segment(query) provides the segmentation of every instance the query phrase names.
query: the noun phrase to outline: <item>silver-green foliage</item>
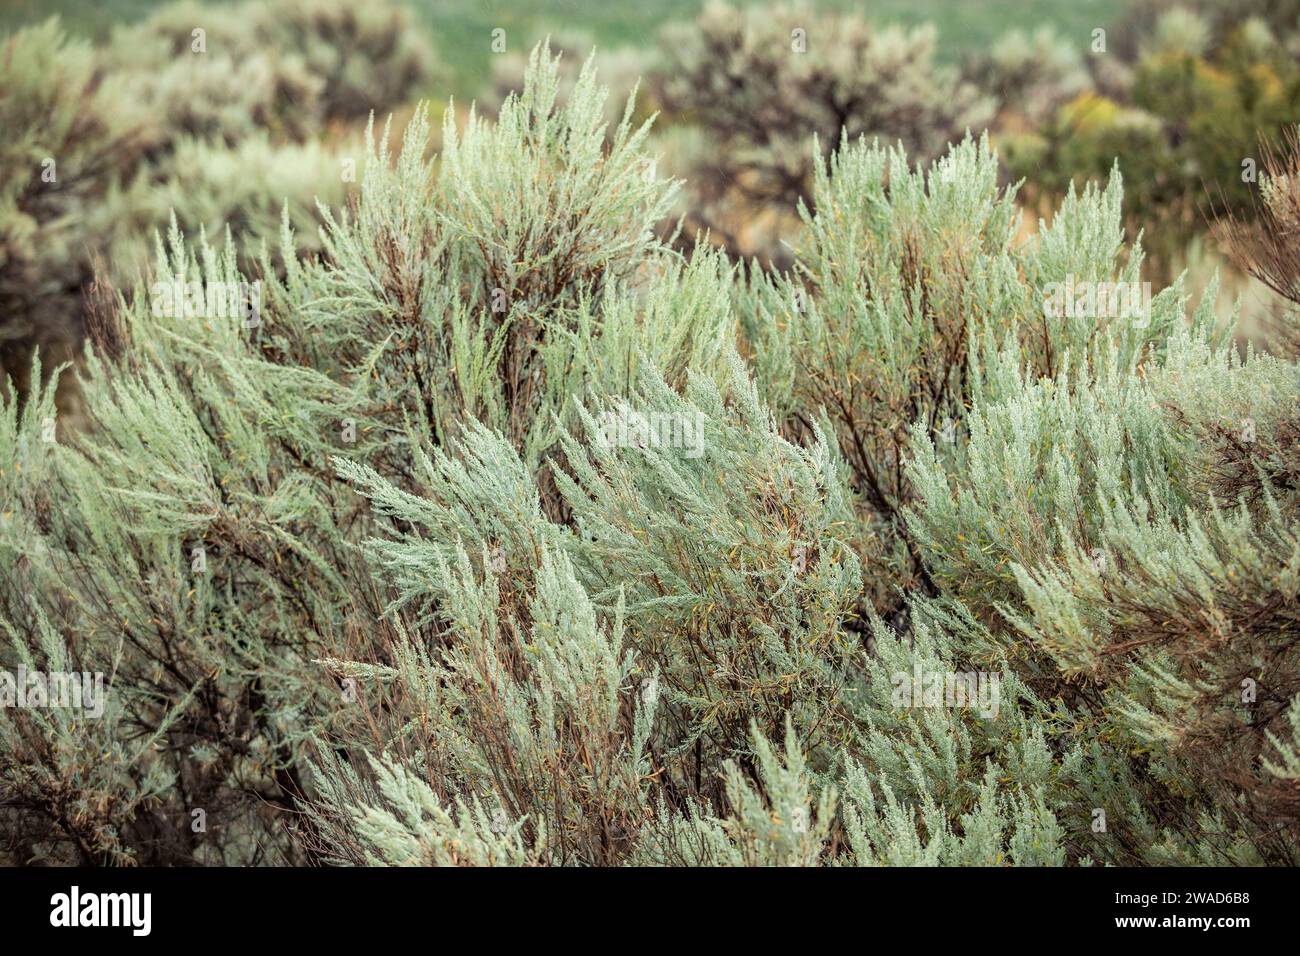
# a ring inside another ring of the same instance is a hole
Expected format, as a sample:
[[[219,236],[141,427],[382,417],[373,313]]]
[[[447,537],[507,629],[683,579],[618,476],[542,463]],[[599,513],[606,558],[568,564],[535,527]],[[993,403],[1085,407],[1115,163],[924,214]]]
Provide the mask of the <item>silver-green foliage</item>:
[[[80,429],[58,422],[51,385],[0,405],[0,665],[103,672],[109,692],[103,716],[0,707],[0,816],[13,858],[82,863],[313,862],[398,865],[1288,863],[1296,862],[1297,508],[1300,373],[1292,360],[1237,351],[1177,282],[1136,316],[1054,312],[1052,283],[1141,281],[1141,250],[1121,241],[1119,180],[1072,195],[1032,239],[1016,241],[1016,213],[987,144],[967,140],[926,169],[866,142],[845,146],[823,171],[794,276],[742,278],[716,253],[683,258],[649,234],[673,186],[656,178],[629,115],[612,132],[590,68],[559,105],[557,63],[540,50],[497,123],[446,124],[443,157],[430,160],[428,119],[418,111],[397,156],[374,134],[356,206],[328,213],[320,255],[300,255],[286,219],[279,258],[243,275],[234,242],[160,240],[152,275],[216,290],[261,281],[258,310],[184,315],[158,308],[148,286],[96,308],[81,378],[87,412]]]

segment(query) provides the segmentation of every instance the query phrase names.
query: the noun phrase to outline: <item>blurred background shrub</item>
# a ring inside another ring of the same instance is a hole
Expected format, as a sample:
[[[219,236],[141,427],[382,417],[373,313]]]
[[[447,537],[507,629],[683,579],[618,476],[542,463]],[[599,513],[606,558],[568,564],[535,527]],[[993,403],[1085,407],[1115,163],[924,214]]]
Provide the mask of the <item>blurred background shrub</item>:
[[[521,84],[528,49],[545,38],[561,56],[559,96],[567,99],[582,65],[594,55],[612,129],[635,88],[634,122],[658,114],[649,151],[658,171],[683,182],[658,233],[687,251],[702,240],[768,268],[789,269],[802,230],[799,204],[812,205],[814,163],[858,136],[902,147],[923,162],[969,132],[988,131],[1001,159],[1003,185],[1024,179],[1016,201],[1034,214],[1049,215],[1072,184],[1106,180],[1117,161],[1126,181],[1125,227],[1131,240],[1142,230],[1150,271],[1167,282],[1185,267],[1202,286],[1216,266],[1228,271],[1220,306],[1244,291],[1248,331],[1267,306],[1206,233],[1210,205],[1250,220],[1259,197],[1258,172],[1270,140],[1300,113],[1300,5],[1292,0],[1095,0],[1067,5],[1037,0],[952,4],[887,0],[868,12],[840,0],[803,5],[675,0],[613,5],[571,0],[465,6],[436,0],[391,0],[352,8],[321,0],[265,3],[117,0],[94,7],[54,0],[39,5],[17,1],[0,14],[0,27],[11,28],[0,64],[0,113],[7,136],[0,155],[0,352],[6,372],[22,381],[35,347],[59,359],[74,355],[84,326],[85,291],[99,270],[111,288],[139,279],[152,259],[153,237],[175,218],[183,232],[232,230],[242,256],[277,234],[285,210],[303,248],[318,249],[319,202],[334,208],[347,202],[369,114],[396,112],[400,128],[419,98],[455,96],[457,122],[463,124],[471,102],[491,117]],[[61,24],[40,22],[50,11],[64,14]]]
[[[382,2],[351,10],[322,0],[290,0],[274,5],[208,6],[187,2],[163,7],[140,23],[117,27],[99,48],[67,37],[57,20],[22,28],[5,39],[0,62],[0,182],[0,341],[5,371],[21,381],[36,347],[57,361],[72,356],[84,330],[84,292],[96,275],[113,285],[137,279],[152,255],[152,240],[174,217],[184,232],[233,230],[243,247],[278,232],[282,208],[310,246],[319,224],[316,202],[338,205],[345,196],[349,135],[354,144],[371,110],[391,111],[439,75],[432,49],[402,8]]]

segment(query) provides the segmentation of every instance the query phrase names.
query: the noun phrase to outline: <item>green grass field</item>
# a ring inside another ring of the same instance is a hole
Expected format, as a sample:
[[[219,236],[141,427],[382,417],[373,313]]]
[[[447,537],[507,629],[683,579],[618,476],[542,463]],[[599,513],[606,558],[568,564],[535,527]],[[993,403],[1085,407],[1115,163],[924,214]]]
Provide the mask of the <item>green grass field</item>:
[[[689,18],[702,6],[703,0],[405,0],[437,40],[444,60],[454,72],[453,92],[462,99],[478,93],[489,74],[491,30],[504,27],[511,45],[528,45],[548,32],[578,29],[588,32],[603,47],[644,46],[652,43],[659,28],[669,21]],[[1125,4],[1121,0],[862,0],[823,0],[813,6],[823,9],[857,9],[881,21],[914,24],[933,22],[938,28],[942,55],[951,60],[983,47],[1008,29],[1051,25],[1064,35],[1077,35],[1083,43],[1094,27],[1111,25]],[[0,0],[0,29],[8,29],[58,13],[73,33],[103,37],[115,23],[133,20],[164,4],[166,0],[13,0]],[[206,0],[216,7],[228,0]],[[745,5],[762,0],[737,0]]]

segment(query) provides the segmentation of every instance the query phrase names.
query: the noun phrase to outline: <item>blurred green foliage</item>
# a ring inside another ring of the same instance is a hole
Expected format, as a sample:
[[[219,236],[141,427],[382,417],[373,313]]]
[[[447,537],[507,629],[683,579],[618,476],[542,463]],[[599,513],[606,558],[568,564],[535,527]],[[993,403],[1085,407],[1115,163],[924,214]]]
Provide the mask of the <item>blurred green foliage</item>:
[[[1140,41],[1134,61],[1060,105],[1040,126],[1011,131],[1000,141],[1012,171],[1031,180],[1036,194],[1060,194],[1072,180],[1104,177],[1117,161],[1125,173],[1130,229],[1144,228],[1153,259],[1168,266],[1203,227],[1212,208],[1243,214],[1258,202],[1258,172],[1268,145],[1300,114],[1300,9],[1288,31],[1283,17],[1276,28],[1262,17],[1232,19],[1215,15],[1216,4],[1201,2],[1198,9],[1176,5],[1158,12]]]
[[[465,101],[480,93],[492,72],[491,30],[504,28],[516,52],[524,52],[540,36],[578,27],[590,32],[600,47],[649,46],[663,24],[695,17],[705,5],[704,0],[657,0],[635,3],[600,0],[483,0],[469,4],[460,0],[405,0],[418,21],[428,26],[436,40],[440,57],[455,73],[449,90]],[[992,44],[1001,33],[1016,25],[1051,25],[1065,35],[1086,37],[1095,26],[1113,21],[1124,8],[1123,0],[963,0],[878,0],[867,9],[854,0],[824,0],[818,6],[828,11],[858,12],[878,21],[917,26],[929,23],[941,24],[938,53],[949,62]],[[59,13],[71,30],[93,36],[105,36],[114,24],[137,18],[165,5],[166,0],[101,0],[91,6],[82,0],[15,0],[0,12],[0,30]],[[444,97],[449,89],[441,84],[424,92]],[[740,0],[740,6],[761,6],[763,0]],[[230,0],[216,0],[215,7]]]

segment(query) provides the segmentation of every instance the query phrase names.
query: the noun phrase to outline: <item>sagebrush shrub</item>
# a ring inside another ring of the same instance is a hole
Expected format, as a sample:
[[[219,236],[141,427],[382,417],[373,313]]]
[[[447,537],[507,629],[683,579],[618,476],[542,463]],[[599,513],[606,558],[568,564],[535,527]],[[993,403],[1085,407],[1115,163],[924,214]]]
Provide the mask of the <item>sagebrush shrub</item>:
[[[110,193],[107,172],[136,150],[141,118],[116,106],[124,99],[121,81],[95,82],[95,54],[88,44],[68,41],[53,20],[6,37],[0,50],[0,123],[6,132],[0,150],[0,347],[5,373],[25,378],[33,348],[65,350],[78,326],[76,294],[91,279],[92,265],[82,250],[85,232],[105,223],[97,212],[77,229],[77,212],[103,204]]]
[[[934,63],[935,30],[877,26],[855,13],[815,12],[808,7],[776,6],[738,9],[723,3],[709,3],[694,22],[665,28],[653,82],[670,120],[703,128],[707,145],[683,173],[706,202],[695,202],[685,211],[690,239],[697,229],[708,229],[733,252],[781,259],[776,235],[750,235],[761,230],[764,213],[791,214],[798,201],[809,198],[817,155],[808,146],[815,135],[825,156],[862,136],[879,137],[930,160],[939,154],[949,140],[983,127],[992,115],[993,102],[951,68]]]
[[[7,859],[56,863],[303,863],[497,865],[1257,864],[1297,862],[1298,703],[1296,485],[1300,372],[1291,356],[1237,351],[1212,313],[1213,289],[1194,305],[1182,281],[1146,297],[1141,246],[1124,241],[1121,178],[1073,193],[1028,240],[988,142],[968,138],[931,163],[910,164],[901,149],[847,140],[814,173],[815,198],[789,275],[738,269],[715,251],[684,256],[654,236],[675,185],[657,177],[629,102],[612,130],[590,65],[562,100],[558,61],[539,49],[496,121],[446,119],[441,157],[430,159],[427,111],[417,111],[397,151],[372,127],[356,201],[328,214],[318,251],[300,252],[291,221],[250,266],[235,245],[168,232],[144,284],[91,300],[80,428],[58,421],[53,382],[0,404],[0,659],[5,669],[104,674],[103,711],[0,707],[0,844]],[[160,279],[180,284],[195,310],[161,308]],[[218,292],[261,293],[226,310]]]
[[[354,11],[316,0],[295,0],[274,7],[252,2],[230,9],[185,2],[169,5],[139,24],[118,28],[100,49],[64,39],[55,20],[7,36],[0,62],[0,111],[7,136],[0,163],[6,191],[0,204],[0,339],[6,373],[25,375],[33,345],[63,359],[76,352],[85,330],[85,294],[95,279],[126,286],[138,280],[149,259],[149,238],[173,213],[186,231],[235,229],[244,254],[261,238],[275,238],[282,206],[287,203],[294,225],[310,239],[319,225],[316,201],[339,205],[346,194],[342,163],[355,159],[333,127],[363,122],[372,109],[393,109],[420,90],[439,71],[429,48],[403,11],[383,3]]]
[[[1122,157],[1129,186],[1127,205],[1130,235],[1144,229],[1153,242],[1154,268],[1172,278],[1189,242],[1203,230],[1207,210],[1214,202],[1248,218],[1257,197],[1256,168],[1296,117],[1300,101],[1300,79],[1295,52],[1300,46],[1300,17],[1289,3],[1226,4],[1215,1],[1168,3],[1159,1],[1138,6],[1127,24],[1108,31],[1114,48],[1090,58],[1095,83],[1050,112],[1043,123],[1019,129],[1009,123],[1002,138],[1010,167],[1049,195],[1063,193],[1071,182],[1103,178],[1117,157]]]

